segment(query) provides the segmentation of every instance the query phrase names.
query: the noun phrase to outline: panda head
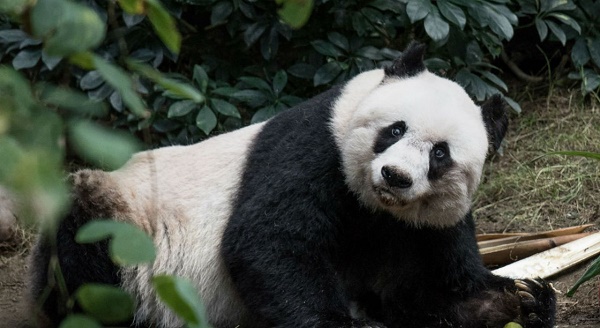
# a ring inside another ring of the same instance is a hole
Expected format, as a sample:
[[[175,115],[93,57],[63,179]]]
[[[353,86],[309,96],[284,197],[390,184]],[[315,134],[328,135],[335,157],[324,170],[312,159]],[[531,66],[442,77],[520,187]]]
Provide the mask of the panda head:
[[[416,226],[445,227],[452,226],[464,218],[471,206],[472,197],[479,183],[482,169],[490,143],[498,147],[506,131],[507,119],[501,98],[497,95],[480,107],[475,104],[463,89],[456,83],[428,72],[423,63],[424,46],[413,42],[389,68],[362,73],[347,84],[335,104],[332,124],[341,153],[343,170],[348,186],[359,198],[362,204],[375,210],[383,210]]]

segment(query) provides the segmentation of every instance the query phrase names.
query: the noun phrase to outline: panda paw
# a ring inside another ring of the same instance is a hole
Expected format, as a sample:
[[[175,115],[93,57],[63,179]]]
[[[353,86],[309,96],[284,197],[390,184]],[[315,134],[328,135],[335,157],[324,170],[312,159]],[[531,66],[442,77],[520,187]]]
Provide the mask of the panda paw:
[[[553,287],[542,279],[525,279],[523,280],[515,280],[516,294],[520,301],[520,321],[524,328],[550,328],[554,326],[556,299]]]

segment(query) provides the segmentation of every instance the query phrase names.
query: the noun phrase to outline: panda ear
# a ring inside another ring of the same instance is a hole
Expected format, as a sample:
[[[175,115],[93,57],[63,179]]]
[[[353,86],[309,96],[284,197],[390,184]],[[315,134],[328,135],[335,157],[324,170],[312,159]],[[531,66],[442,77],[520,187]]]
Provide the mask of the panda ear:
[[[393,77],[406,78],[415,76],[426,70],[423,59],[426,48],[424,44],[414,41],[412,41],[407,47],[399,58],[394,61],[391,66],[385,68],[384,71],[386,77]]]
[[[482,115],[490,141],[495,150],[498,150],[505,135],[508,127],[508,117],[505,108],[505,102],[501,94],[496,94],[490,98],[484,103],[481,105]]]

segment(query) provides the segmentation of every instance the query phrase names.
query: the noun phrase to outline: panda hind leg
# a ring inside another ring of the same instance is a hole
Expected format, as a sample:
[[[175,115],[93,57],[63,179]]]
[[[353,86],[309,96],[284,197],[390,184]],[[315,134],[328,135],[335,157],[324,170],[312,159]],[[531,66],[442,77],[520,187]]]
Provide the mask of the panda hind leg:
[[[28,303],[32,312],[36,314],[38,327],[57,327],[66,315],[82,311],[69,299],[82,284],[89,283],[101,283],[119,287],[121,281],[117,266],[111,260],[108,253],[108,241],[102,241],[90,244],[80,244],[75,241],[75,236],[79,228],[92,219],[113,217],[115,205],[103,200],[108,200],[105,190],[114,191],[114,188],[107,189],[100,179],[104,173],[99,171],[83,170],[73,175],[73,202],[69,212],[58,225],[55,233],[42,233],[39,237],[31,252],[30,258],[28,284]]]

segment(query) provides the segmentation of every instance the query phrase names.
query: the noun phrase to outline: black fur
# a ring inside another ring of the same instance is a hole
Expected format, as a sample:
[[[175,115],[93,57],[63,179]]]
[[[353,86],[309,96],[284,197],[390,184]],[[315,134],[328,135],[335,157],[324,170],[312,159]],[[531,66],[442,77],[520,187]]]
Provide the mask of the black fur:
[[[249,155],[232,216],[225,230],[222,242],[222,254],[236,287],[260,327],[502,327],[510,321],[519,320],[525,328],[552,327],[553,316],[546,316],[541,326],[531,325],[520,311],[521,299],[517,296],[513,280],[492,275],[482,264],[476,243],[473,220],[470,213],[456,226],[444,229],[416,228],[406,225],[385,212],[373,212],[363,207],[345,184],[340,162],[340,155],[329,127],[332,103],[339,92],[337,88],[281,114],[268,122],[257,138]],[[535,302],[532,312],[545,313],[554,311],[554,296],[548,286]],[[349,308],[355,301],[370,319],[352,319]]]
[[[413,41],[407,47],[400,57],[393,62],[391,66],[385,68],[384,70],[386,77],[392,77],[407,78],[415,76],[425,71],[426,69],[423,59],[426,48],[427,47],[423,44]]]
[[[490,139],[490,143],[493,147],[494,150],[498,150],[500,147],[503,139],[508,127],[508,117],[505,111],[505,104],[502,95],[497,94],[488,99],[486,102],[481,105],[484,122]]]

